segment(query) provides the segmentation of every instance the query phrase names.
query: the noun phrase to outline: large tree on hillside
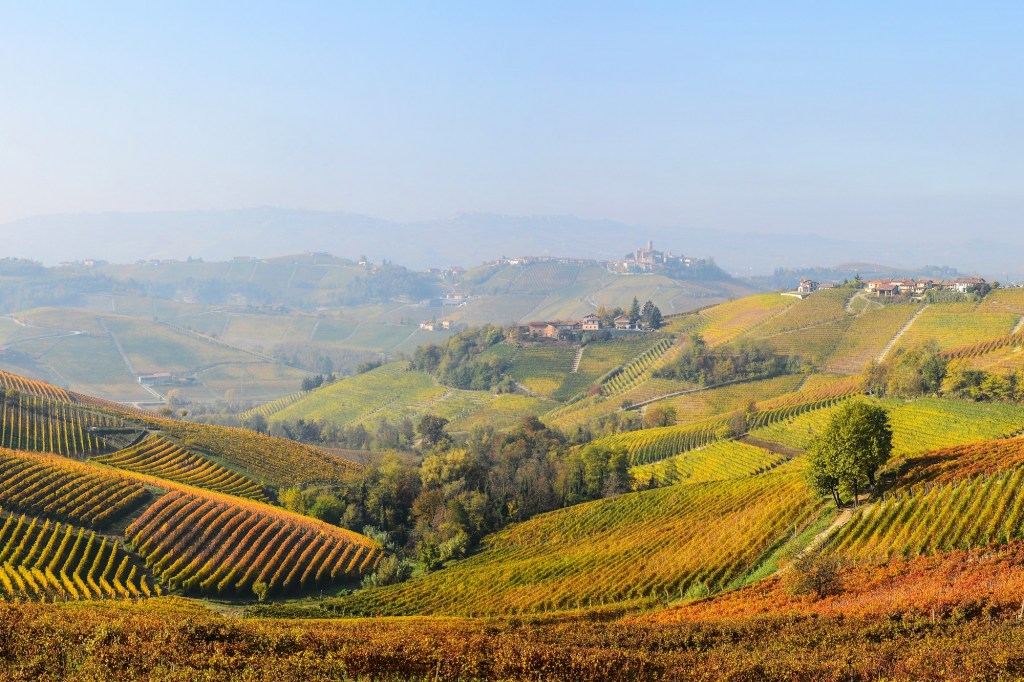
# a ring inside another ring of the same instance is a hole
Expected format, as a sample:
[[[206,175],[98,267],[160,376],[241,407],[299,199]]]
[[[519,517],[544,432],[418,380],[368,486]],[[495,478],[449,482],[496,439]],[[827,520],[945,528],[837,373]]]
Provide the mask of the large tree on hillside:
[[[814,441],[808,451],[807,481],[810,487],[820,494],[831,496],[838,507],[842,506],[842,495],[851,494],[855,502],[861,490],[868,485],[875,486],[875,473],[889,459],[892,449],[892,433],[887,413],[883,408],[858,400],[846,403],[834,414],[827,427]]]

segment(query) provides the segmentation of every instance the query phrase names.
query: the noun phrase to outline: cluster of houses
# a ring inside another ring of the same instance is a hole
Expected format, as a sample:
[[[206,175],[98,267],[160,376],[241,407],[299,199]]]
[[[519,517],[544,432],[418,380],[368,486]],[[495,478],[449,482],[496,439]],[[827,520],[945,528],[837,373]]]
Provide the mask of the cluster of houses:
[[[948,280],[919,279],[907,278],[890,278],[869,280],[865,284],[864,288],[867,293],[880,297],[889,297],[905,295],[910,296],[922,295],[929,290],[967,293],[976,291],[987,283],[984,278],[976,277],[961,277]],[[796,290],[796,294],[808,294],[816,291],[834,288],[834,284],[824,284],[808,279],[802,279]]]
[[[427,331],[432,331],[451,330],[453,324],[451,320],[444,320],[421,322],[419,325],[419,329]]]
[[[532,321],[519,327],[520,333],[524,335],[555,339],[559,339],[566,335],[587,331],[598,331],[604,329],[629,330],[642,329],[640,323],[633,323],[627,315],[621,315],[615,318],[612,325],[605,325],[598,315],[591,313],[579,320],[569,321]]]
[[[930,290],[947,291],[962,293],[967,293],[975,291],[986,284],[985,279],[978,277],[962,277],[949,280],[943,280],[900,278],[869,280],[865,285],[865,290],[869,293],[881,297],[890,297],[904,295],[921,295]]]

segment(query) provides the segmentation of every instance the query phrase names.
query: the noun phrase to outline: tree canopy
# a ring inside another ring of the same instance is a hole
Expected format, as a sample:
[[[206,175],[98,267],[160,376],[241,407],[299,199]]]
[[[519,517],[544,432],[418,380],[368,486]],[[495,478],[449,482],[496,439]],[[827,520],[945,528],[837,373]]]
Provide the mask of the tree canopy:
[[[825,430],[815,439],[808,451],[808,485],[820,494],[831,496],[838,507],[842,506],[842,496],[850,494],[855,502],[861,490],[868,485],[875,486],[875,473],[889,459],[892,449],[892,431],[886,410],[858,399],[844,404],[833,416]]]

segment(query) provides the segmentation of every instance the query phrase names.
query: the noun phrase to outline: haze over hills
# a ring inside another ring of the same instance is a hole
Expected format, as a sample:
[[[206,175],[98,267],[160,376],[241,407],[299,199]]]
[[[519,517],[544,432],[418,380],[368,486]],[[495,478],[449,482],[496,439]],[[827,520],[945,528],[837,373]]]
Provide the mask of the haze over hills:
[[[655,227],[567,216],[517,216],[482,213],[462,214],[446,220],[395,222],[352,213],[263,207],[252,209],[131,213],[123,212],[41,215],[0,225],[6,255],[31,258],[50,264],[88,257],[120,262],[150,259],[201,257],[208,260],[223,260],[239,255],[266,257],[306,250],[323,251],[354,259],[363,254],[375,261],[385,259],[415,268],[460,265],[470,267],[500,256],[545,255],[613,260],[650,239],[657,248],[696,257],[711,257],[730,274],[742,276],[766,274],[778,267],[804,267],[859,261],[903,267],[949,265],[1011,282],[1024,276],[1016,254],[1024,245],[989,241],[972,231],[956,242],[936,242],[905,239],[898,234],[884,240],[849,233],[837,238],[802,234],[750,234],[697,227]]]

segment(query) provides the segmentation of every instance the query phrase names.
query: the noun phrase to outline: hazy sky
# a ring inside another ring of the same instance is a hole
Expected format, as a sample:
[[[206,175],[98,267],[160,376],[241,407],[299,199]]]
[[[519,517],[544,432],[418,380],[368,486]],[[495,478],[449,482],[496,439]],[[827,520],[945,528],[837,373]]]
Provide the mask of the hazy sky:
[[[400,220],[440,218],[464,211],[576,215],[638,223],[762,231],[927,235],[978,234],[1006,237],[1019,231],[1024,202],[1024,2],[622,2],[366,2],[188,3],[44,2],[0,1],[0,223],[40,213],[275,206],[343,210]]]

